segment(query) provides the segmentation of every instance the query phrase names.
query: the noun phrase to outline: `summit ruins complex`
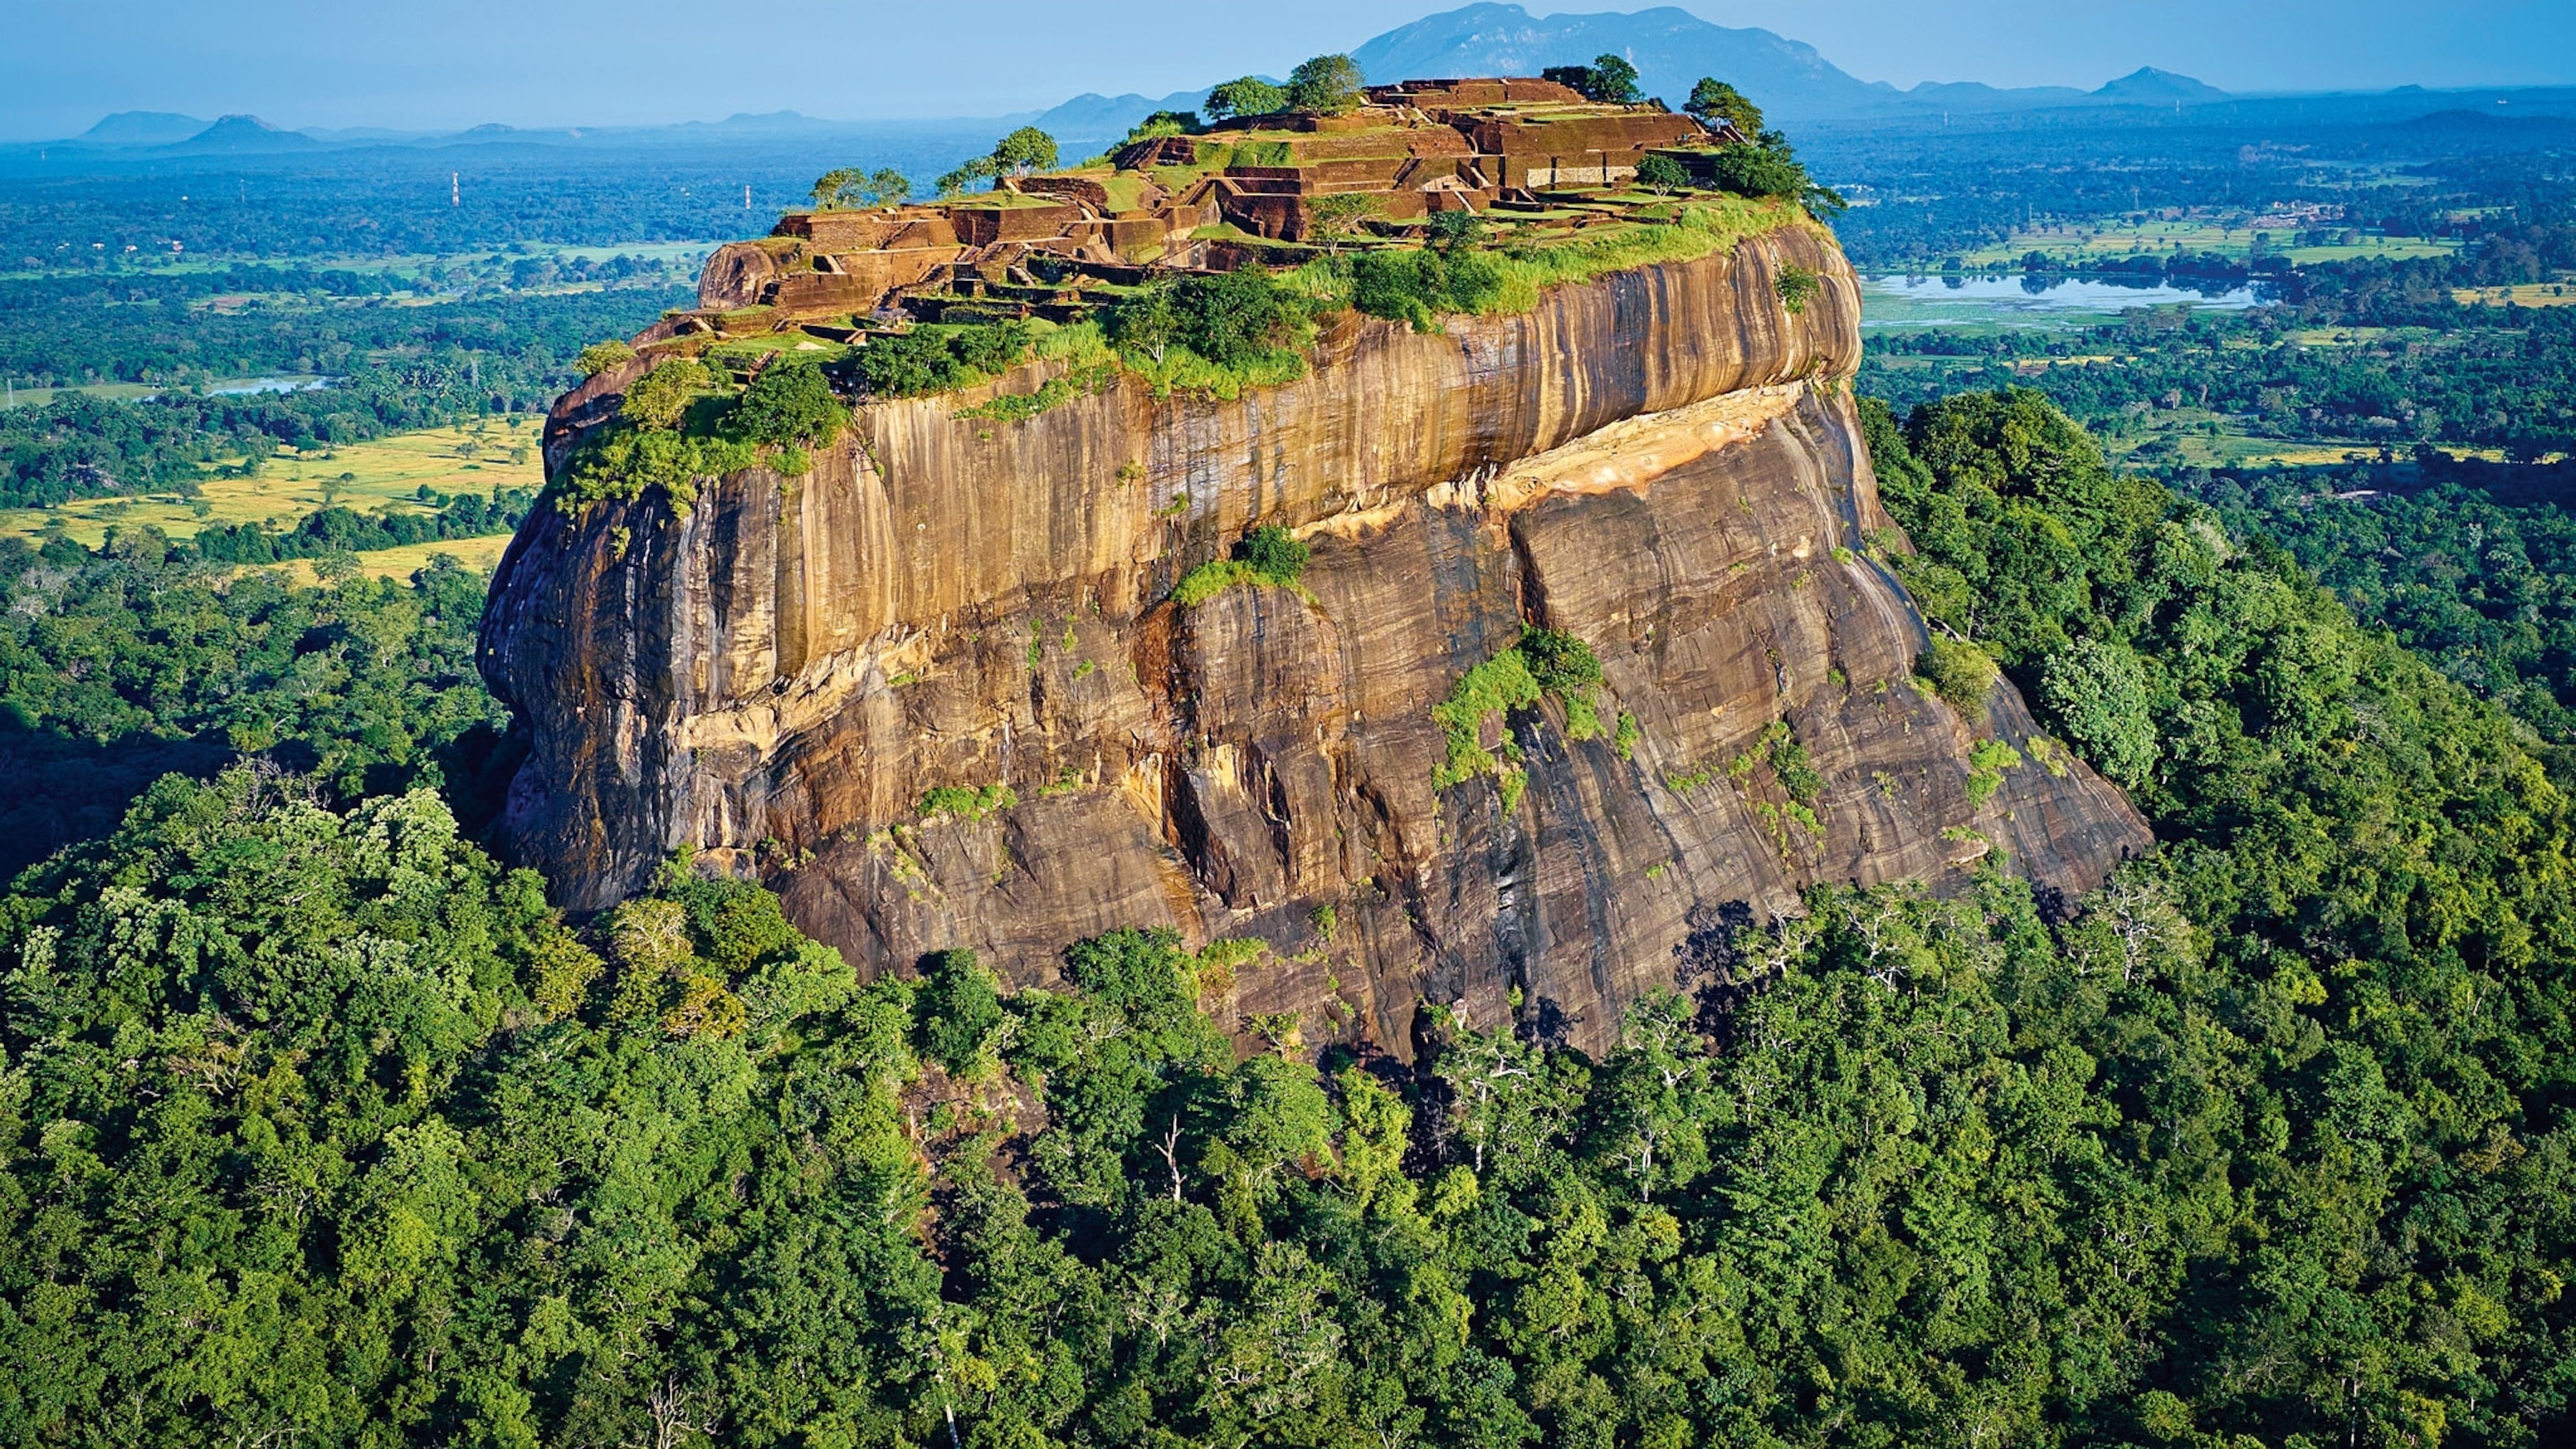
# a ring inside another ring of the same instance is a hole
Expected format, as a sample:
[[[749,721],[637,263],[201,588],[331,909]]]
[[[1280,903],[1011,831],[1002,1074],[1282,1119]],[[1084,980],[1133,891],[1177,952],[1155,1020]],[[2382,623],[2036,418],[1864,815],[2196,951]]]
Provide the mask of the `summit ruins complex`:
[[[1224,270],[1289,254],[1265,243],[1317,241],[1317,201],[1367,195],[1369,234],[1405,237],[1437,211],[1473,210],[1534,240],[1629,216],[1642,203],[1605,196],[1604,189],[1634,177],[1643,157],[1660,154],[1703,176],[1715,148],[1745,139],[1657,105],[1596,105],[1560,83],[1535,79],[1417,80],[1367,90],[1366,104],[1349,113],[1264,115],[1219,121],[1202,133],[1137,140],[1114,151],[1107,164],[999,181],[995,191],[889,208],[789,212],[769,237],[724,246],[705,265],[698,310],[671,321],[672,335],[734,333],[896,313],[927,321],[1080,316],[1086,284],[1132,284],[1147,270]]]

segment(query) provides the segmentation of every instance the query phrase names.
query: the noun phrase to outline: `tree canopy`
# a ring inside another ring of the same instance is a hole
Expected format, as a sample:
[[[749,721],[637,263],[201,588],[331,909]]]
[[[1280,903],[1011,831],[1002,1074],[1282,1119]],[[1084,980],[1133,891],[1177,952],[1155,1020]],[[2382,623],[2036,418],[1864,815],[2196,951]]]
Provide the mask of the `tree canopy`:
[[[1254,76],[1246,76],[1212,87],[1202,106],[1210,117],[1218,119],[1272,114],[1289,108],[1288,90]]]
[[[1747,139],[1759,137],[1766,129],[1763,112],[1732,85],[1704,76],[1696,82],[1683,108],[1686,113],[1712,126],[1730,124]]]
[[[1635,104],[1643,98],[1638,86],[1639,72],[1629,60],[1615,53],[1603,53],[1588,66],[1558,66],[1544,68],[1542,78],[1569,86],[1591,101],[1608,104]]]
[[[1364,78],[1356,62],[1347,54],[1329,54],[1314,57],[1300,64],[1290,75],[1285,94],[1287,109],[1337,114],[1353,109],[1361,103]]]
[[[1022,126],[1007,134],[997,142],[991,154],[993,162],[1001,170],[1020,177],[1057,165],[1059,155],[1057,143],[1048,133],[1033,126]]]
[[[895,206],[911,194],[911,182],[902,173],[891,168],[880,168],[872,172],[859,168],[837,168],[819,177],[810,189],[816,206],[826,208],[840,207]]]
[[[1211,1017],[1243,974],[1285,969],[1259,946],[1124,929],[1067,948],[1058,985],[1012,990],[962,950],[870,982],[794,929],[769,891],[677,857],[643,896],[578,927],[546,908],[541,881],[484,858],[426,790],[334,804],[273,767],[155,785],[116,831],[21,875],[0,907],[0,1433],[27,1444],[353,1443],[853,1445],[1783,1445],[2536,1446],[2567,1438],[2576,1244],[2567,801],[2497,711],[2348,617],[2281,552],[2227,537],[2198,506],[2105,467],[2089,439],[2026,393],[1864,416],[1887,507],[1912,537],[1873,541],[1963,648],[2036,685],[2042,724],[2103,767],[2129,769],[2163,845],[2081,900],[2046,900],[1995,867],[1946,900],[1906,885],[1816,888],[1792,918],[1708,926],[1597,1057],[1427,1004],[1413,1059],[1301,1054],[1295,1016]],[[1596,678],[1580,641],[1536,629],[1519,647],[1535,677]],[[1244,557],[1290,568],[1295,541],[1254,533]]]

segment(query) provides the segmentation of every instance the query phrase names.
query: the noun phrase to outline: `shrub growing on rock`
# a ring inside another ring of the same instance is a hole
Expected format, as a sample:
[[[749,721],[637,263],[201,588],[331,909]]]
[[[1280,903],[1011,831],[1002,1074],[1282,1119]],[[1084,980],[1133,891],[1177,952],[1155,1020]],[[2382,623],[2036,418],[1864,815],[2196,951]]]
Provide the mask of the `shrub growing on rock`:
[[[1299,581],[1312,550],[1279,525],[1263,525],[1239,540],[1230,558],[1205,563],[1187,574],[1176,587],[1172,598],[1183,607],[1195,607],[1237,584],[1256,584],[1302,590]]]
[[[1438,316],[1455,312],[1477,312],[1493,304],[1503,289],[1503,272],[1489,257],[1469,252],[1406,251],[1375,251],[1356,258],[1353,268],[1353,306],[1370,315],[1411,321],[1418,330],[1431,330]]]
[[[1283,586],[1296,583],[1311,556],[1311,548],[1278,525],[1263,525],[1246,536],[1236,547],[1236,556],[1264,581]]]
[[[1015,321],[946,331],[921,330],[872,338],[858,354],[858,374],[873,394],[886,397],[916,396],[948,391],[1009,368],[1027,355],[1032,339],[1026,326]]]
[[[673,359],[657,365],[629,388],[619,408],[620,419],[645,428],[676,430],[694,398],[715,386],[712,370],[693,360]]]
[[[586,377],[594,376],[633,360],[636,354],[632,346],[621,340],[612,339],[587,346],[577,355],[576,366]]]
[[[1660,154],[1649,154],[1640,160],[1636,172],[1636,182],[1663,195],[1687,187],[1691,180],[1688,170],[1675,158]]]
[[[1961,715],[1973,719],[1982,718],[1987,695],[2001,673],[1993,657],[1975,644],[1935,635],[1928,650],[1918,659],[1918,667],[1943,700],[1951,704]]]
[[[736,402],[728,418],[729,430],[738,437],[755,444],[825,446],[835,440],[848,420],[847,411],[834,394],[818,366],[810,362],[780,362],[759,373]]]

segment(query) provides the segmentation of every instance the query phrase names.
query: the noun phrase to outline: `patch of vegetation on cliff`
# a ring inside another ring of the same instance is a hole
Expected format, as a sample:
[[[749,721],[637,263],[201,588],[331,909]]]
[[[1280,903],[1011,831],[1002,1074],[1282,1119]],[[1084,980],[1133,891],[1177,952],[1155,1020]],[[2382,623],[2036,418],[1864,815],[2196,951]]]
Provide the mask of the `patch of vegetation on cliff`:
[[[872,394],[882,397],[913,397],[949,392],[997,377],[1029,356],[1037,335],[1028,324],[1016,321],[967,325],[923,325],[903,333],[875,335],[857,354],[857,374]]]
[[[1426,248],[1370,251],[1352,258],[1349,297],[1356,310],[1378,317],[1410,321],[1417,331],[1435,331],[1438,317],[1452,313],[1480,313],[1493,308],[1505,292],[1506,280],[1502,265],[1493,256],[1473,251],[1442,252]]]
[[[1758,766],[1767,766],[1780,789],[1799,805],[1812,806],[1822,795],[1826,782],[1787,720],[1774,720],[1748,749],[1738,754],[1729,766],[1729,774],[1741,782]]]
[[[1102,336],[1116,349],[1121,363],[1145,379],[1159,397],[1182,391],[1232,400],[1249,387],[1277,386],[1305,375],[1304,350],[1314,335],[1311,299],[1261,267],[1247,266],[1230,273],[1153,280],[1110,306],[1102,317]]]
[[[1488,773],[1500,778],[1507,810],[1516,804],[1525,782],[1519,747],[1508,726],[1509,713],[1537,706],[1543,696],[1554,695],[1566,712],[1568,738],[1581,741],[1604,733],[1594,692],[1603,678],[1597,658],[1580,638],[1568,632],[1526,625],[1521,639],[1465,673],[1430,714],[1445,736],[1445,758],[1434,770],[1434,789],[1444,789]],[[1499,748],[1513,764],[1507,765],[1481,744],[1486,719],[1504,717]]]
[[[815,364],[787,359],[766,367],[738,394],[718,372],[693,359],[677,358],[660,362],[628,388],[615,418],[585,439],[548,489],[557,509],[570,516],[606,499],[631,502],[658,488],[679,516],[692,508],[699,482],[768,463],[791,476],[811,469],[809,448],[829,445],[848,424],[848,414]]]
[[[1491,310],[1504,313],[1530,310],[1549,287],[1593,281],[1609,274],[1651,265],[1696,260],[1730,248],[1748,238],[1790,226],[1813,225],[1796,204],[1782,199],[1716,196],[1681,205],[1672,223],[1661,225],[1626,225],[1600,234],[1503,248],[1501,256],[1504,284]]]
[[[1659,223],[1622,221],[1567,236],[1508,241],[1497,249],[1482,245],[1482,231],[1461,223],[1426,247],[1383,247],[1345,255],[1322,256],[1280,276],[1281,285],[1304,297],[1319,312],[1349,307],[1370,315],[1411,322],[1417,330],[1432,330],[1440,317],[1452,315],[1515,315],[1533,310],[1547,290],[1646,266],[1697,260],[1782,227],[1813,224],[1800,207],[1786,199],[1703,194],[1673,205],[1669,219]]]
[[[1775,291],[1785,311],[1794,316],[1800,315],[1819,292],[1821,285],[1818,275],[1810,269],[1794,264],[1782,266],[1775,280]]]
[[[1185,575],[1176,586],[1171,597],[1180,607],[1194,608],[1235,586],[1263,585],[1291,589],[1310,602],[1311,597],[1299,581],[1311,554],[1310,547],[1277,525],[1264,525],[1253,530],[1236,544],[1231,557],[1202,564]]]
[[[1735,755],[1726,771],[1783,859],[1794,857],[1799,840],[1791,835],[1790,826],[1800,827],[1805,841],[1822,841],[1825,828],[1816,808],[1827,783],[1787,719],[1774,719],[1749,747]],[[1714,768],[1670,777],[1666,783],[1678,793],[1697,788],[1715,777]],[[1785,801],[1765,798],[1754,786],[1754,771],[1766,768]]]
[[[980,822],[995,812],[1014,808],[1019,803],[1016,793],[1009,785],[996,783],[979,786],[939,786],[928,790],[917,804],[915,813],[925,822],[949,818],[972,822]]]
[[[1966,784],[1966,795],[1971,806],[1981,806],[2002,788],[2005,770],[2020,767],[2024,758],[2009,743],[1999,739],[1979,740],[1972,748],[1970,756],[1970,771]]]
[[[1075,399],[1105,393],[1116,386],[1120,370],[1114,360],[1080,365],[1043,383],[1028,393],[999,395],[982,403],[958,409],[954,416],[966,420],[1020,423]]]
[[[2001,673],[1992,655],[1972,642],[1935,634],[1916,664],[1923,682],[1963,717],[1973,721],[1984,717],[1986,699]]]

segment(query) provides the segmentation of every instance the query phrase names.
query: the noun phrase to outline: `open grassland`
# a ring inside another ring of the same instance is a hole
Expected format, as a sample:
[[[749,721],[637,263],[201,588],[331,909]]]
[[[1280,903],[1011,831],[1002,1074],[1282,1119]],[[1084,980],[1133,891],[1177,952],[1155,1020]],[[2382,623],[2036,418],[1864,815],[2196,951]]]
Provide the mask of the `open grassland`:
[[[2286,438],[2248,434],[2239,419],[2203,409],[2184,408],[2136,422],[2106,421],[2095,428],[2113,459],[2144,465],[2151,462],[2222,469],[2272,466],[2318,466],[2370,460],[2381,456],[2381,441],[2324,437]],[[2445,442],[2439,448],[2450,456],[2494,462],[2508,461],[2504,449]],[[2403,440],[2393,445],[2401,457],[2415,445]],[[2553,461],[2564,455],[2552,454],[2541,461]]]
[[[2338,326],[2301,329],[2284,334],[2286,340],[2308,347],[2376,346],[2394,339],[2426,340],[2433,336],[2429,329],[2376,327],[2370,326]]]
[[[0,392],[0,407],[43,407],[49,405],[59,393],[78,392],[107,400],[130,401],[149,396],[161,390],[157,385],[144,383],[100,383],[65,387],[33,387],[13,384]]]
[[[2511,286],[2494,286],[2454,289],[2453,300],[2462,305],[2481,305],[2501,307],[2509,304],[2529,308],[2576,305],[2576,282],[2530,283]]]
[[[2256,236],[2264,237],[2267,252],[2303,264],[2376,256],[2396,260],[2447,255],[2458,249],[2454,240],[2358,235],[2353,241],[2314,246],[2284,245],[2296,235],[2279,228],[2253,228],[2240,218],[2127,221],[2113,219],[2018,229],[2007,241],[1962,255],[1970,266],[2015,264],[2033,250],[2069,262],[2106,262],[2133,255],[2217,254],[2241,260],[2252,256]],[[2323,227],[2341,236],[2343,230],[2328,223]]]
[[[55,519],[62,520],[71,539],[95,547],[110,527],[157,526],[173,537],[193,536],[201,526],[270,520],[283,527],[325,506],[340,505],[362,511],[428,509],[418,496],[424,486],[436,494],[491,494],[502,488],[537,489],[544,482],[534,421],[490,422],[478,432],[451,426],[303,453],[284,449],[254,477],[207,476],[194,500],[170,494],[86,500],[55,508],[0,510],[0,534],[38,535]],[[467,544],[439,545],[455,553]]]
[[[465,566],[487,573],[496,567],[511,540],[507,534],[430,543],[353,554],[359,575],[405,582],[439,555],[452,556]],[[294,586],[311,586],[321,582],[316,560],[299,559],[272,565],[251,566],[276,574]]]
[[[359,253],[298,256],[284,266],[405,277],[416,275],[428,268],[514,262],[529,257],[600,262],[620,255],[694,268],[715,246],[705,241],[636,241],[619,243],[572,245],[539,242],[459,252]],[[266,257],[225,253],[173,255],[148,252],[92,275],[112,280],[120,276],[176,276],[228,271],[241,266],[281,265]],[[0,280],[59,279],[63,274],[53,269],[0,269]]]

